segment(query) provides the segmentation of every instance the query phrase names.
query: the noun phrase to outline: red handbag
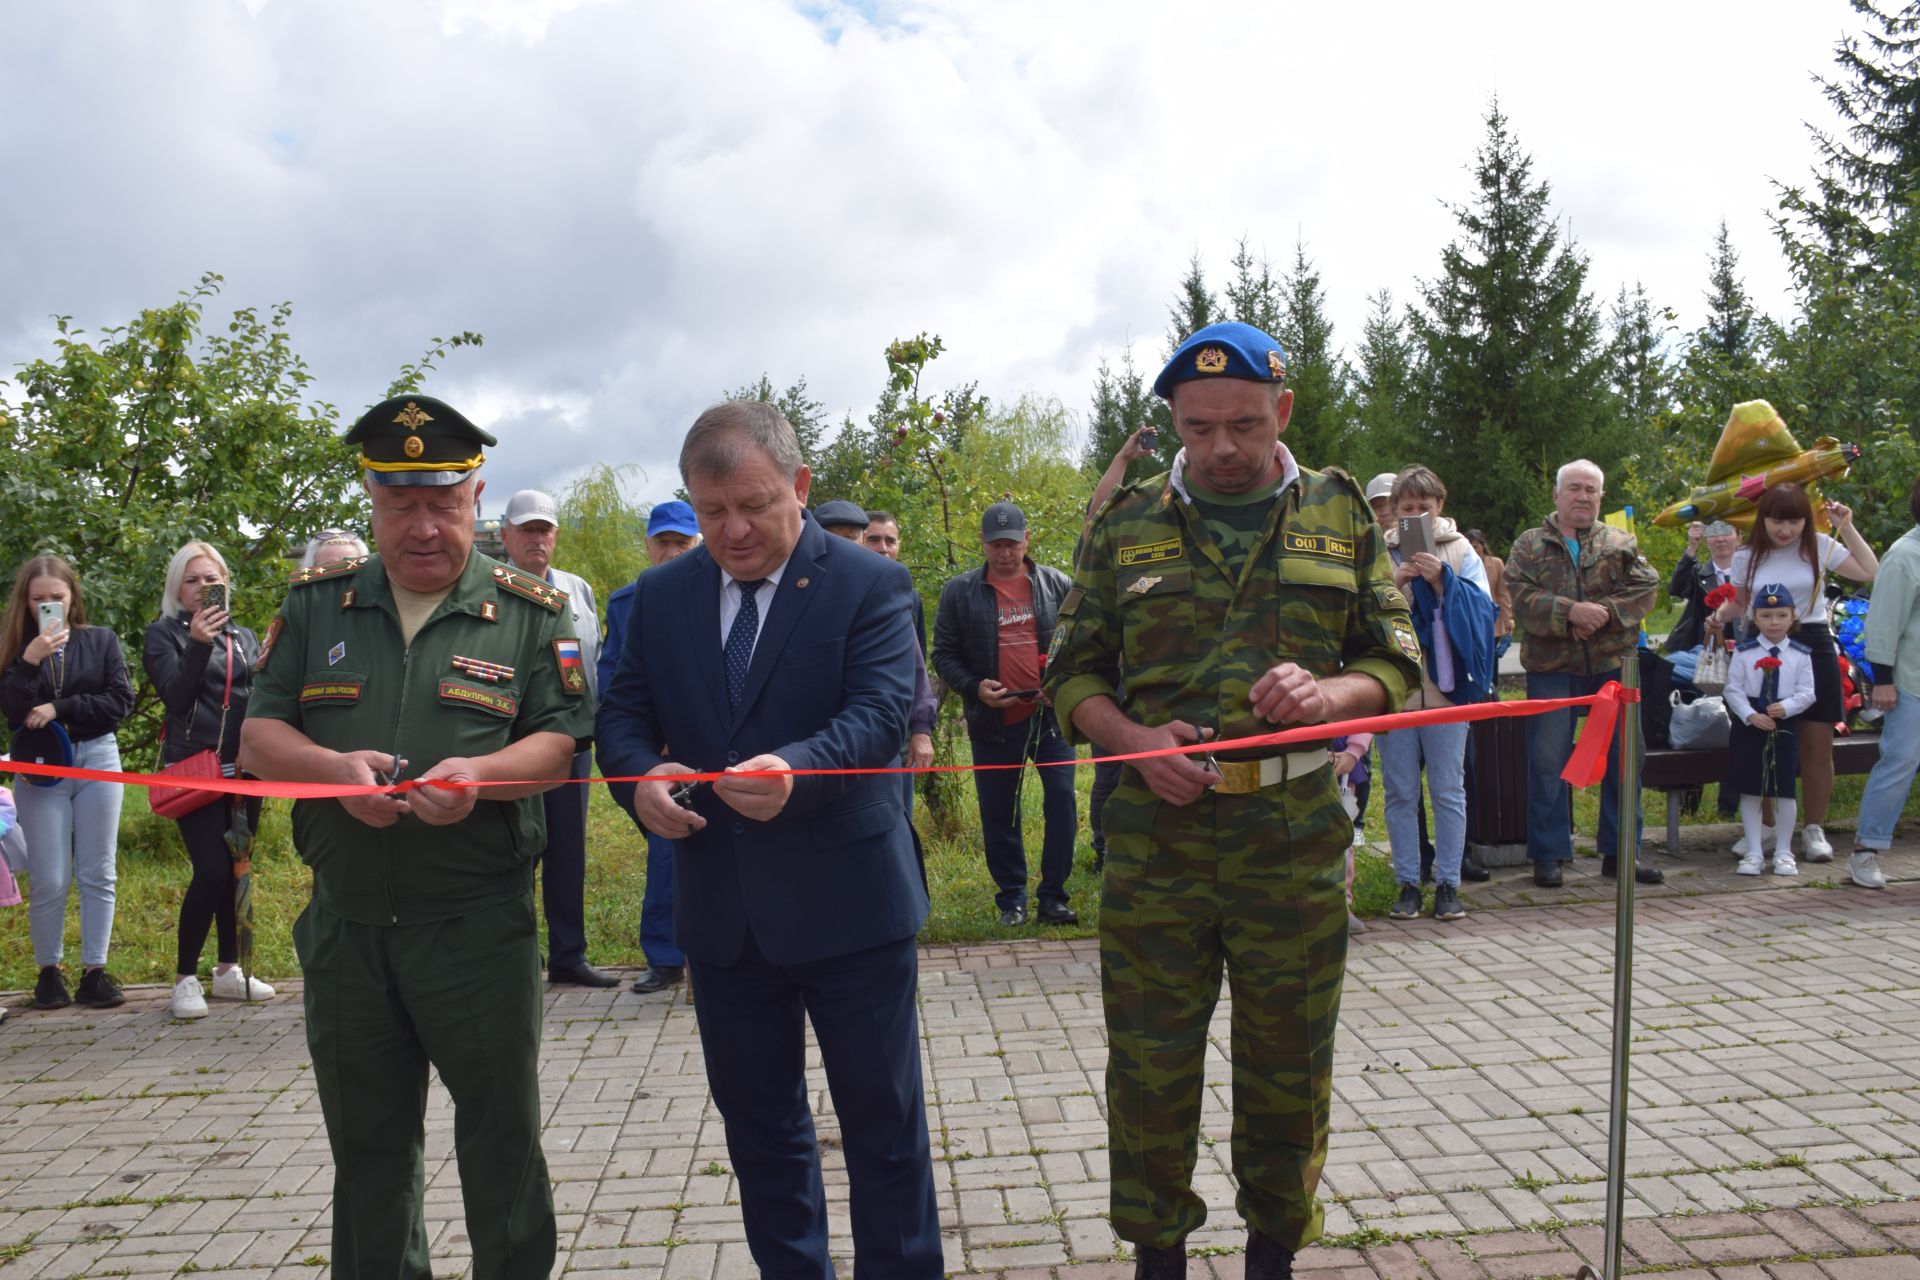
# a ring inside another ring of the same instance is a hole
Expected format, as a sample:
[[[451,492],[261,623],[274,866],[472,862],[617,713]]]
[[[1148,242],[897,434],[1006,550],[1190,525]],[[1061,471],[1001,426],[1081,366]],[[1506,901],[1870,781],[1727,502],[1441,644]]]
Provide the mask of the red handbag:
[[[220,754],[231,696],[233,672],[233,638],[226,636],[226,671],[220,722],[215,748],[201,751],[162,769],[162,775],[184,779],[215,779],[223,776]],[[202,808],[220,798],[219,792],[181,786],[154,786],[147,789],[151,811],[162,818],[177,819]],[[191,714],[187,730],[191,735]]]

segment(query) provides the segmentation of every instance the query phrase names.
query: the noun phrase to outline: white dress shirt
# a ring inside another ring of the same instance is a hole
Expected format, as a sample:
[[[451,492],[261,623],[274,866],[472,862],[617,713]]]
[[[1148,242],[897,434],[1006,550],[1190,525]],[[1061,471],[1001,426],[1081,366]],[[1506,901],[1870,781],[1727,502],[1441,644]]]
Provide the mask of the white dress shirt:
[[[731,627],[741,608],[741,593],[737,579],[722,569],[722,586],[720,594],[719,645],[724,650]],[[766,621],[769,607],[789,561],[783,560],[780,565],[768,572],[755,596],[757,608],[757,624],[755,634],[755,646]]]

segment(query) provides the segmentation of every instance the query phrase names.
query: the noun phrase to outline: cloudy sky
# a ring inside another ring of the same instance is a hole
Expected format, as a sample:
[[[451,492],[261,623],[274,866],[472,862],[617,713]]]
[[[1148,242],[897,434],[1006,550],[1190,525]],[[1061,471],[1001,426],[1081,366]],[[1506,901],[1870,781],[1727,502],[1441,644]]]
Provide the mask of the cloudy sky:
[[[1495,93],[1592,265],[1597,294],[1639,280],[1688,327],[1699,322],[1711,237],[1725,217],[1761,305],[1785,310],[1784,277],[1768,228],[1773,178],[1800,181],[1813,154],[1803,122],[1832,118],[1812,79],[1854,20],[1844,0],[1584,4],[1046,3],[528,0],[15,0],[0,20],[0,376],[47,350],[53,313],[94,329],[170,299],[208,269],[227,277],[226,304],[295,303],[295,342],[319,375],[319,394],[354,416],[432,336],[479,329],[485,348],[456,354],[429,386],[501,436],[488,472],[496,498],[524,484],[558,488],[585,462],[639,462],[651,477],[638,496],[666,497],[679,436],[700,407],[765,371],[781,386],[802,375],[836,414],[869,406],[882,384],[881,350],[893,336],[937,331],[949,345],[930,382],[976,381],[998,400],[1035,392],[1083,409],[1096,363],[1137,342],[1141,364],[1157,367],[1169,295],[1194,251],[1218,272],[1239,236],[1280,262],[1302,237],[1324,276],[1339,341],[1356,338],[1367,294],[1386,286],[1404,301],[1435,270]]]

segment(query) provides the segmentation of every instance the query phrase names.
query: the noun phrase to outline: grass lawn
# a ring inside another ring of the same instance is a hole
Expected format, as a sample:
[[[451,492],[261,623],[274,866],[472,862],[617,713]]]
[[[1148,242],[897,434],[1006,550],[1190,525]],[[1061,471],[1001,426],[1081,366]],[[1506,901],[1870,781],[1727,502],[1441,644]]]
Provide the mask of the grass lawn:
[[[128,792],[118,852],[117,910],[109,969],[124,983],[171,983],[178,911],[189,873],[175,824],[151,816],[142,793]],[[1000,927],[993,904],[994,887],[986,872],[970,787],[963,806],[967,826],[954,837],[925,840],[933,907],[921,938],[938,943],[997,941],[1019,936],[1088,937],[1097,933],[1099,900],[1085,815],[1093,770],[1076,769],[1081,819],[1070,891],[1082,921],[1077,927]],[[636,937],[644,884],[646,847],[638,831],[600,785],[591,786],[586,920],[590,960],[599,965],[638,965],[644,962]],[[289,929],[310,894],[310,874],[291,849],[287,802],[269,801],[254,860],[256,973],[270,981],[298,973]],[[0,912],[0,989],[30,990],[35,976],[25,905]],[[1360,916],[1382,917],[1394,898],[1395,886],[1386,856],[1363,849],[1357,860],[1355,903]],[[1041,828],[1039,787],[1028,779],[1024,817],[1030,872],[1037,879]],[[1865,778],[1857,776],[1838,779],[1831,813],[1837,821],[1850,826]],[[1575,796],[1576,829],[1590,835],[1597,826],[1598,792],[1591,788]],[[69,975],[77,977],[79,950],[76,894],[69,897],[66,952]],[[1383,791],[1376,785],[1365,823],[1371,841],[1385,843]],[[1664,795],[1650,791],[1642,799],[1648,829],[1659,830],[1665,822]],[[1711,796],[1688,824],[1718,821]],[[214,948],[210,938],[202,958],[202,974],[209,972]],[[1919,789],[1908,801],[1907,816],[1920,815]]]

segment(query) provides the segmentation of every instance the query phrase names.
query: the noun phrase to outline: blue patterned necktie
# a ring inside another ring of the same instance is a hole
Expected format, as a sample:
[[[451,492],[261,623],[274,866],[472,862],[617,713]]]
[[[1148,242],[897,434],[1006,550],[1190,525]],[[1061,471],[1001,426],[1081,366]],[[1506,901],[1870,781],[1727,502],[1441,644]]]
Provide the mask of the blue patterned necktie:
[[[727,680],[730,709],[737,710],[744,693],[751,656],[756,641],[759,624],[757,593],[767,580],[735,581],[741,596],[740,606],[727,635],[723,652]]]

